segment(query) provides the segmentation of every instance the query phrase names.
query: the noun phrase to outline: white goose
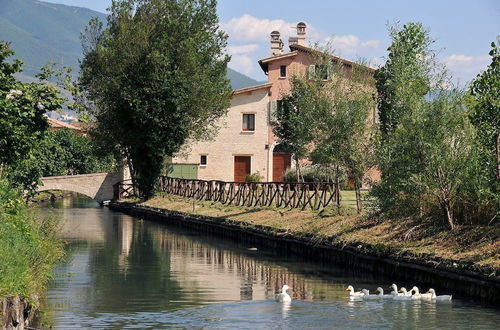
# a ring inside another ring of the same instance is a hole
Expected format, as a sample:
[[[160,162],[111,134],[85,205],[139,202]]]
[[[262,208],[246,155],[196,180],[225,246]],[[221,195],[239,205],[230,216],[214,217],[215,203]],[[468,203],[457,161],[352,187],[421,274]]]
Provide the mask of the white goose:
[[[394,296],[394,300],[410,300],[412,299],[411,292],[412,292],[410,289],[409,293],[406,289],[407,288],[402,287],[399,291],[400,294],[402,295]]]
[[[412,300],[419,300],[423,298],[419,291],[418,287],[414,286],[410,291],[410,295],[413,290],[414,292],[414,293],[411,297]]]
[[[355,292],[353,287],[350,285],[349,285],[346,290],[346,291],[350,291],[349,294],[349,296],[354,297],[362,297],[366,294],[365,293],[360,291],[356,292]]]
[[[394,297],[395,296],[391,294],[387,295],[384,295],[384,292],[382,288],[380,287],[379,286],[376,290],[377,293],[378,291],[378,296],[379,298],[388,299],[393,299]]]
[[[276,295],[276,301],[279,302],[291,302],[292,300],[290,296],[288,295],[287,291],[289,288],[289,286],[287,285],[283,285],[282,290],[282,292]]]
[[[391,289],[391,287],[393,291],[391,291],[391,295],[396,296],[400,296],[404,295],[400,293],[399,292],[398,288],[396,284],[392,284],[389,288]]]
[[[432,289],[427,290],[429,291],[427,292],[431,294],[431,298],[432,300],[441,301],[451,301],[452,299],[452,295],[441,295],[437,296],[434,289],[430,288]]]
[[[368,299],[366,300],[374,299],[378,299],[380,298],[378,294],[371,294],[370,296],[369,291],[370,290],[365,289],[361,289],[362,293],[364,293],[363,299]]]

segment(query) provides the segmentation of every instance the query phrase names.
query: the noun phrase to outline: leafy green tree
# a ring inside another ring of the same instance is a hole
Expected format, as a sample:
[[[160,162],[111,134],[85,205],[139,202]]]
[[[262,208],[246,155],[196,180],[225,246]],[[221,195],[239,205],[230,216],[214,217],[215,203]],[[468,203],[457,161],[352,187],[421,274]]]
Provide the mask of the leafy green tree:
[[[401,28],[397,25],[390,27],[389,31],[392,42],[388,49],[389,53],[386,63],[375,72],[375,79],[378,95],[377,100],[381,130],[384,135],[397,127],[402,116],[409,113],[422,102],[423,98],[429,91],[431,87],[431,73],[435,66],[435,54],[430,48],[433,42],[427,30],[419,23],[410,22]]]
[[[8,172],[7,176],[11,182],[29,195],[33,194],[39,183],[39,177],[72,175],[105,172],[109,172],[113,170],[114,160],[112,155],[102,156],[96,152],[96,142],[89,137],[76,135],[71,130],[65,129],[49,132],[47,132],[41,140],[30,151],[24,158],[8,168]]]
[[[143,198],[151,197],[166,156],[172,156],[186,141],[205,138],[215,131],[218,118],[226,113],[232,91],[225,73],[229,57],[223,53],[226,46],[227,35],[219,29],[215,0],[114,0],[111,6],[106,29],[96,20],[92,20],[82,36],[84,56],[81,66],[80,84],[84,95],[93,103],[91,114],[97,121],[99,134],[111,150],[119,150],[129,161],[133,178]]]
[[[27,157],[31,150],[42,138],[48,127],[47,121],[44,116],[47,111],[55,111],[61,109],[63,101],[55,87],[48,84],[44,81],[33,83],[23,83],[17,80],[13,75],[21,71],[22,62],[18,60],[11,62],[6,60],[15,53],[9,49],[9,44],[0,41],[0,177],[6,177],[6,167],[15,167]]]
[[[299,182],[303,181],[300,168],[301,168],[300,161],[308,157],[313,136],[314,111],[321,99],[315,86],[307,81],[299,77],[293,77],[291,81],[291,90],[289,94],[283,95],[277,106],[276,113],[276,121],[273,127],[273,131],[283,149],[291,153],[295,161],[297,180]]]
[[[478,141],[480,146],[483,151],[483,167],[490,179],[490,187],[493,192],[498,192],[500,180],[500,80],[500,38],[491,44],[492,50],[488,53],[492,58],[492,62],[485,71],[478,75],[471,84],[469,92],[472,98],[472,103],[470,115],[470,119],[478,131]]]

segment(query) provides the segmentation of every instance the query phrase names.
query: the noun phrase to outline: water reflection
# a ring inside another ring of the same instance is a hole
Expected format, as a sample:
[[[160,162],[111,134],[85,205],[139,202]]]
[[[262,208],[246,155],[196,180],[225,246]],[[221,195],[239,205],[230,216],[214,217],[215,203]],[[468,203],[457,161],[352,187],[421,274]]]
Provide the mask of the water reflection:
[[[56,204],[56,211],[65,216],[63,236],[68,242],[68,261],[56,267],[58,275],[49,291],[48,298],[55,326],[59,328],[89,327],[100,328],[163,328],[167,327],[194,328],[214,327],[219,328],[401,328],[408,327],[431,328],[495,328],[500,322],[500,316],[497,311],[457,300],[452,303],[436,303],[407,301],[349,301],[344,289],[348,283],[373,290],[378,286],[388,287],[392,279],[375,278],[367,274],[359,274],[330,265],[311,264],[295,258],[277,256],[266,250],[249,250],[249,246],[226,241],[193,231],[140,220],[76,199],[69,202]],[[287,305],[274,302],[274,295],[286,283],[292,288],[290,293],[295,300]]]

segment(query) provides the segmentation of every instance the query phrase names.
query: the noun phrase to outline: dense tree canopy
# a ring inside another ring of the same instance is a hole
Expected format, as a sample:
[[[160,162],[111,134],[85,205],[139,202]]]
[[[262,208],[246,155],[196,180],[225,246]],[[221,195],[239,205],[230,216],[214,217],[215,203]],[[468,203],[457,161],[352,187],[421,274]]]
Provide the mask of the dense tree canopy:
[[[96,19],[90,23],[82,37],[84,52],[80,82],[84,93],[93,101],[92,114],[97,119],[99,135],[105,139],[110,149],[119,149],[130,162],[133,178],[143,197],[151,196],[165,157],[174,154],[187,140],[205,138],[213,132],[218,118],[225,113],[229,105],[231,89],[225,73],[229,57],[224,54],[227,35],[220,30],[216,10],[216,0],[119,0],[112,3],[106,29]]]
[[[490,44],[492,48],[489,54],[492,58],[492,62],[485,71],[478,75],[471,85],[470,90],[472,101],[470,117],[472,122],[478,130],[478,140],[480,147],[484,149],[483,164],[490,181],[490,186],[493,191],[499,191],[500,183],[500,48],[500,39],[495,43]]]

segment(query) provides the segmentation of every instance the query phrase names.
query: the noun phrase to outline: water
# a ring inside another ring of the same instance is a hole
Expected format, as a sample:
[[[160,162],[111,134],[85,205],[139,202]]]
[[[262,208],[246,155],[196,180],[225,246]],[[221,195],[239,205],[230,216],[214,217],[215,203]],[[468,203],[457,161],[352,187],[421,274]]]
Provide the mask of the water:
[[[62,236],[67,242],[67,260],[56,267],[57,276],[49,288],[45,317],[56,329],[162,329],[166,328],[189,329],[211,328],[216,329],[353,329],[357,328],[386,329],[414,328],[425,329],[497,329],[500,324],[500,312],[492,307],[481,306],[467,300],[454,299],[451,303],[433,303],[421,301],[351,301],[344,288],[351,283],[356,289],[363,287],[373,291],[379,286],[386,288],[393,283],[392,279],[375,277],[330,265],[318,265],[293,256],[286,257],[274,255],[271,251],[212,237],[195,231],[177,228],[154,222],[144,221],[103,208],[86,199],[74,198],[57,202],[54,209],[43,208],[40,212],[57,212],[65,217]],[[291,293],[294,300],[291,304],[282,304],[274,302],[274,293],[285,283],[292,287]],[[414,283],[399,283],[411,288]]]

